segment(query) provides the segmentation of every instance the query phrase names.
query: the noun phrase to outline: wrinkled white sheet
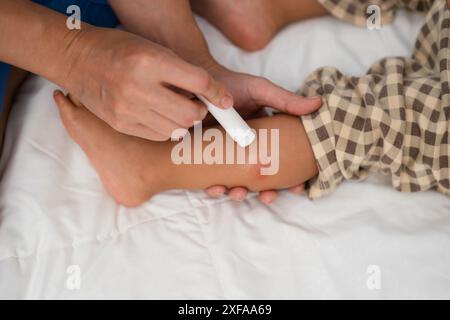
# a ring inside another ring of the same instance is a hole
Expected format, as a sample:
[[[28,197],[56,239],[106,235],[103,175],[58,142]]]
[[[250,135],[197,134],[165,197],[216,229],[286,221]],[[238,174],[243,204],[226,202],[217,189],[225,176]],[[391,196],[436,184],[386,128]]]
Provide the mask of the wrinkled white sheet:
[[[109,198],[84,154],[69,138],[61,124],[50,94],[55,86],[34,76],[25,84],[19,95],[10,119],[5,152],[0,164],[0,298],[245,298],[450,298],[450,199],[435,192],[401,194],[391,189],[387,179],[375,176],[365,183],[346,182],[331,196],[314,202],[283,192],[271,208],[260,204],[254,196],[242,203],[234,203],[225,199],[209,200],[200,192],[174,191],[159,195],[141,207],[131,210],[118,206]],[[376,60],[388,55],[409,55],[423,18],[418,15],[401,12],[393,25],[378,31],[358,29],[330,18],[326,18],[293,25],[282,32],[267,49],[259,53],[246,54],[235,48],[210,26],[200,20],[215,56],[231,68],[265,76],[294,91],[310,71],[322,65],[336,66],[348,73],[361,74]],[[80,290],[70,290],[76,281],[77,271],[80,272]]]

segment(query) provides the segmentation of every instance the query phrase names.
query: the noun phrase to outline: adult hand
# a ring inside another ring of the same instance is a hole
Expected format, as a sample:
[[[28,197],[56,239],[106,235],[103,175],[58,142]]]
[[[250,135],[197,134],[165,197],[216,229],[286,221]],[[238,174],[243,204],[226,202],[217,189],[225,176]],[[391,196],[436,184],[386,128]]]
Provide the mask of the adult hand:
[[[243,117],[250,116],[265,107],[271,107],[283,113],[300,116],[309,114],[319,109],[322,105],[322,99],[320,96],[312,97],[303,97],[278,86],[267,79],[242,73],[233,72],[220,65],[216,64],[205,68],[215,79],[224,85],[232,93],[234,100],[234,106]]]
[[[224,84],[230,91],[233,95],[236,109],[245,117],[250,117],[258,113],[265,106],[271,107],[282,112],[300,116],[314,112],[321,107],[322,103],[321,97],[306,98],[290,92],[274,84],[266,79],[245,74],[233,72],[217,64],[213,64],[208,70],[213,76],[217,80]],[[248,190],[242,187],[239,187],[228,190],[225,186],[212,186],[206,190],[207,194],[212,197],[218,197],[224,195],[227,191],[231,199],[238,201],[244,200],[247,196]],[[277,191],[271,190],[260,192],[259,198],[263,203],[268,204],[272,203],[277,198]],[[296,194],[302,194],[304,190],[304,185],[302,184],[290,189],[290,191]]]
[[[156,141],[163,141],[169,139],[175,129],[191,127],[195,121],[200,121],[206,116],[207,110],[204,105],[191,99],[185,95],[178,93],[179,89],[204,96],[216,105],[226,108],[233,106],[233,98],[224,86],[217,81],[204,69],[194,66],[177,57],[172,51],[135,35],[123,31],[110,29],[89,28],[78,35],[67,50],[68,59],[62,83],[64,87],[92,112],[116,130],[126,134]]]

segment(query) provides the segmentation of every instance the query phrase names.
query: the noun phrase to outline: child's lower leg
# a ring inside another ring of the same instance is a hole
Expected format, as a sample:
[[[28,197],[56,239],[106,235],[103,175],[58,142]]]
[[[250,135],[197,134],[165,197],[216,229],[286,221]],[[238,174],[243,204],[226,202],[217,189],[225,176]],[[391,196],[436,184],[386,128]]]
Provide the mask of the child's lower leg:
[[[189,164],[176,165],[172,158],[173,148],[179,143],[173,142],[157,143],[124,135],[115,131],[88,111],[83,107],[76,107],[60,93],[56,98],[62,101],[61,116],[66,127],[71,136],[81,147],[90,159],[100,176],[109,193],[119,202],[127,206],[136,206],[151,198],[154,194],[171,189],[203,189],[212,185],[243,186],[255,191],[288,188],[308,180],[317,174],[317,169],[314,157],[301,121],[295,117],[281,115],[269,118],[254,119],[248,123],[255,129],[268,129],[270,142],[270,129],[279,129],[279,145],[274,147],[279,147],[279,157],[271,161],[279,161],[278,172],[272,175],[262,175],[260,164]],[[203,143],[200,150],[202,153],[209,143]],[[269,142],[268,150],[273,149]]]
[[[170,158],[170,153],[175,144],[167,142],[161,161],[169,162],[169,182],[170,188],[191,189],[203,189],[213,185],[223,185],[230,187],[242,186],[254,191],[289,188],[310,179],[317,173],[314,157],[301,121],[296,117],[284,115],[262,118],[249,121],[249,125],[258,133],[260,129],[267,130],[267,138],[255,141],[253,152],[251,147],[244,150],[233,142],[234,150],[234,158],[231,164],[207,164],[175,165]],[[254,155],[261,149],[262,140],[267,141],[267,150],[272,151],[270,163],[264,165],[259,161],[251,163],[250,154]],[[237,156],[240,152],[245,155],[245,164],[237,164]],[[210,142],[203,143],[202,153]],[[222,145],[224,157],[226,156],[225,146]],[[274,145],[270,144],[273,139],[277,140]],[[277,157],[276,147],[279,151]]]

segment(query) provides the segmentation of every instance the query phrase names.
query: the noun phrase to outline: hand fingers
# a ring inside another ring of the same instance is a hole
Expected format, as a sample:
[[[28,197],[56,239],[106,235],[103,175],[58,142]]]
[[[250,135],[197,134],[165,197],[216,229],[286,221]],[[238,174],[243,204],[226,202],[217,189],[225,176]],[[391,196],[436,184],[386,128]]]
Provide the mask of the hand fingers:
[[[184,95],[179,94],[167,88],[167,89],[161,91],[160,98],[165,100],[168,102],[162,108],[154,109],[153,110],[158,113],[175,122],[182,128],[189,128],[193,126],[196,121],[201,121],[205,118],[208,113],[208,111],[205,105],[198,101],[192,100]]]
[[[163,134],[147,126],[147,124],[137,123],[136,124],[132,124],[128,125],[125,127],[117,129],[112,126],[111,127],[115,130],[119,132],[127,135],[144,139],[148,140],[161,142],[166,141],[170,138]]]
[[[270,191],[264,191],[260,192],[259,197],[260,201],[265,204],[267,205],[271,204],[276,200],[277,196],[277,191],[273,190],[268,190]],[[289,189],[289,191],[295,194],[299,195],[304,193],[304,184],[303,184],[295,186]]]
[[[142,127],[146,127],[151,130],[160,134],[165,140],[155,140],[158,141],[164,141],[170,139],[178,129],[185,129],[191,126],[186,126],[180,125],[174,121],[168,119],[152,110],[149,110],[146,116],[142,118],[140,123]],[[184,131],[187,133],[187,130]],[[182,137],[177,137],[180,138]]]
[[[242,201],[246,199],[247,195],[248,192],[246,188],[240,187],[235,187],[230,190],[228,194],[229,198],[233,200],[234,201]],[[225,186],[214,186],[207,189],[206,188],[206,193],[211,197],[216,198],[222,196],[226,193],[227,189]]]
[[[171,138],[173,133],[179,133],[178,129],[187,129],[193,126],[196,121],[201,121],[207,113],[206,107],[192,100],[188,97],[177,93],[165,87],[161,87],[152,92],[150,100],[136,94],[135,99],[139,101],[127,106],[125,103],[117,105],[115,112],[110,114],[106,120],[109,125],[117,131],[126,134],[154,141],[165,141]]]
[[[322,97],[314,97],[306,98],[293,93],[280,87],[265,79],[260,78],[251,83],[250,92],[252,97],[255,102],[260,105],[265,105],[293,115],[304,115],[312,113],[321,107],[322,103]]]
[[[276,200],[277,196],[277,191],[270,190],[268,191],[264,191],[260,192],[259,196],[259,200],[263,203],[267,205],[271,204]],[[230,191],[229,195],[233,200],[237,201],[241,201],[245,199],[247,195],[247,189],[239,187],[241,188],[235,188]],[[224,195],[226,191],[226,187],[222,186],[214,186],[207,189],[206,188],[206,192],[210,197],[215,198],[220,197]],[[304,184],[302,184],[291,188],[290,187],[289,191],[295,194],[299,195],[304,193]]]
[[[224,86],[213,78],[206,70],[192,65],[176,57],[168,59],[166,66],[168,70],[164,71],[165,76],[164,80],[169,84],[191,92],[195,94],[204,96],[209,101],[215,105],[222,108],[228,108],[232,107],[234,103],[232,95],[229,92]]]
[[[242,201],[246,199],[248,191],[246,188],[240,187],[235,187],[230,190],[228,196],[229,194],[229,198],[235,201]]]
[[[277,191],[271,190],[267,191],[264,191],[260,192],[259,196],[259,200],[263,203],[267,205],[269,205],[273,203],[276,200],[277,196]]]
[[[295,194],[299,195],[304,193],[304,184],[302,184],[297,186],[296,186],[289,189],[290,191],[291,192]]]
[[[75,102],[79,105],[77,106],[70,100],[74,98],[73,97],[70,99],[63,94],[59,89],[54,92],[54,99],[59,109],[61,118],[64,123],[73,122],[75,121],[74,117],[78,114],[77,109],[82,106],[79,102]],[[168,138],[161,134],[141,124],[136,124],[122,130],[122,133],[156,141],[164,141]]]
[[[227,191],[225,186],[212,186],[214,187],[207,188],[205,191],[209,197],[216,198],[223,196],[226,192]]]

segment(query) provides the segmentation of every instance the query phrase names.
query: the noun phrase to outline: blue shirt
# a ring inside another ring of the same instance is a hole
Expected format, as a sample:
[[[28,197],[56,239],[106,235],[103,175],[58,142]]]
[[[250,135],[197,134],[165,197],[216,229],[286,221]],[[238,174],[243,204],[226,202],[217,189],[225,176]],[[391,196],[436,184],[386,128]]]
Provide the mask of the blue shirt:
[[[34,0],[32,1],[64,14],[66,14],[67,8],[71,5],[76,5],[80,7],[81,11],[81,20],[85,22],[99,27],[112,28],[118,26],[118,20],[111,7],[108,5],[107,0]],[[0,113],[2,113],[5,96],[7,90],[10,71],[10,66],[4,63],[0,62]]]

